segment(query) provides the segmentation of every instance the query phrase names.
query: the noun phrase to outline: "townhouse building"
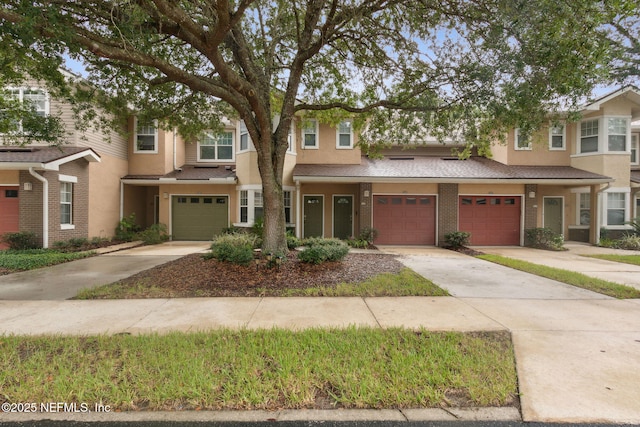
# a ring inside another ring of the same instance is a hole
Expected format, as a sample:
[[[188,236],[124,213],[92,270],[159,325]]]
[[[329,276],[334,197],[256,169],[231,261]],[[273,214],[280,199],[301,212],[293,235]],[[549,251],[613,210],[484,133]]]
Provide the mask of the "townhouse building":
[[[627,222],[640,214],[640,169],[638,148],[640,127],[632,124],[640,119],[640,90],[628,86],[586,104],[579,122],[554,122],[527,138],[516,128],[508,134],[506,144],[494,144],[492,159],[474,156],[462,161],[451,154],[451,148],[430,140],[409,151],[397,147],[384,151],[381,159],[363,156],[349,119],[334,127],[311,119],[297,120],[290,131],[284,176],[284,202],[287,225],[300,237],[320,236],[344,238],[355,236],[366,226],[378,229],[377,245],[443,245],[446,232],[470,231],[472,245],[523,245],[526,229],[548,226],[568,239],[595,243],[603,229],[614,235],[629,229]],[[130,119],[128,136],[90,134],[84,139],[70,131],[69,143],[59,148],[32,145],[27,147],[0,147],[0,231],[33,231],[41,237],[44,245],[73,237],[111,236],[120,218],[134,213],[141,227],[163,222],[174,240],[209,240],[228,226],[251,227],[263,214],[261,182],[257,167],[256,152],[242,122],[227,121],[222,132],[206,132],[196,140],[186,141],[175,132],[163,130],[156,122],[143,123]],[[70,111],[43,93],[46,113],[60,112],[71,120]]]

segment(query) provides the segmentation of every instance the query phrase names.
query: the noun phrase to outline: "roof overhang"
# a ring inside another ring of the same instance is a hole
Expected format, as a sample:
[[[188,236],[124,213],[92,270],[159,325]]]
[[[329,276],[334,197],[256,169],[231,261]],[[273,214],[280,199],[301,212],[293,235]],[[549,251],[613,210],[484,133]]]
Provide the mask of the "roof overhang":
[[[299,183],[365,183],[432,183],[471,184],[528,184],[551,185],[567,185],[571,186],[582,185],[599,185],[616,181],[612,178],[593,178],[581,179],[569,178],[565,179],[559,178],[543,178],[539,179],[529,178],[517,178],[513,179],[497,178],[493,179],[489,178],[400,178],[378,177],[346,177],[324,176],[294,176],[293,181]]]
[[[88,148],[79,152],[46,162],[22,162],[18,161],[12,162],[0,162],[0,170],[27,170],[32,168],[35,170],[54,171],[58,171],[61,165],[83,158],[89,162],[100,162],[101,160],[99,155],[91,149]]]
[[[235,184],[237,181],[236,177],[227,177],[225,178],[210,178],[205,180],[201,179],[197,180],[181,179],[169,178],[147,179],[124,178],[120,181],[125,184],[136,185],[149,185],[172,184],[184,185],[185,184],[207,185],[216,184]]]
[[[634,86],[629,85],[601,97],[581,107],[582,111],[596,111],[600,110],[601,106],[605,103],[616,98],[616,97],[623,96],[636,104],[640,105],[640,90]]]

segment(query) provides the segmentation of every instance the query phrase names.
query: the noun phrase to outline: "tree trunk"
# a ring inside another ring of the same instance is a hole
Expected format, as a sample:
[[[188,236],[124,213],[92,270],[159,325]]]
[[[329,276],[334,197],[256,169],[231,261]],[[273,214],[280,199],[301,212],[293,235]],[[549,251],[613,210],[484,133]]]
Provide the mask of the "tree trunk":
[[[265,151],[258,150],[258,164],[262,181],[264,219],[263,242],[262,248],[264,253],[277,254],[286,254],[287,250],[286,233],[286,225],[284,207],[283,189],[282,186],[285,151],[277,149],[278,145],[275,140],[269,141],[271,149],[266,151],[271,151],[270,155],[265,155]]]

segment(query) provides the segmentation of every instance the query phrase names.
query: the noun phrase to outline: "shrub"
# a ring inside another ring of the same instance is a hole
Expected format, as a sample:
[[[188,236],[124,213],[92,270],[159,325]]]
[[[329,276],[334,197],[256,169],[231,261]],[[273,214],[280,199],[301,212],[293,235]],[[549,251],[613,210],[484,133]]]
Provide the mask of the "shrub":
[[[640,236],[640,217],[636,217],[635,219],[630,221],[626,222],[626,224],[631,225],[634,231],[633,232],[634,235],[639,236]]]
[[[369,243],[369,244],[373,244],[374,240],[378,237],[378,230],[372,227],[363,227],[357,239],[358,240],[363,240]]]
[[[348,246],[354,248],[365,249],[369,246],[370,242],[367,242],[369,241],[362,239],[350,238],[345,241]]]
[[[531,247],[550,250],[563,250],[564,240],[563,235],[555,233],[554,231],[548,228],[534,228],[525,230],[526,240],[525,245]]]
[[[248,265],[254,258],[253,251],[258,240],[257,236],[250,233],[235,233],[233,234],[223,234],[216,237],[211,246],[211,256],[216,259],[242,265]]]
[[[155,224],[136,234],[136,238],[143,241],[147,245],[153,245],[162,243],[168,241],[170,237],[167,232],[167,227],[163,224]]]
[[[12,233],[6,233],[2,235],[0,240],[8,245],[10,249],[16,250],[20,250],[37,249],[41,247],[36,236],[34,232],[16,232]]]
[[[456,231],[445,234],[444,238],[445,240],[445,244],[450,247],[454,249],[458,249],[469,244],[469,240],[471,235],[469,232],[460,231]]]
[[[291,231],[287,231],[286,236],[287,246],[289,250],[292,250],[300,246],[301,242]]]
[[[631,234],[627,234],[621,238],[616,241],[616,247],[621,249],[632,250],[640,250],[640,235]]]
[[[136,237],[136,233],[141,232],[141,227],[136,224],[135,217],[135,213],[133,213],[127,217],[124,217],[120,220],[118,225],[115,230],[115,239],[123,241],[133,241]]]
[[[302,243],[307,247],[298,254],[298,259],[304,262],[318,264],[328,261],[340,261],[348,254],[349,248],[345,243],[337,239],[310,238],[303,241]]]

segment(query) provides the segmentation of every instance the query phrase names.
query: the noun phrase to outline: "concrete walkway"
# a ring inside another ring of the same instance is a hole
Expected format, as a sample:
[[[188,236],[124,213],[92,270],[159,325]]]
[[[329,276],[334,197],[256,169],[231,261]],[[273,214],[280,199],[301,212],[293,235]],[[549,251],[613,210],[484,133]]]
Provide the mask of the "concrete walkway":
[[[339,327],[356,324],[382,328],[395,326],[457,331],[508,330],[513,334],[524,421],[640,423],[640,300],[617,300],[510,269],[439,248],[387,248],[383,251],[398,254],[403,262],[450,292],[452,297],[347,298],[214,298],[96,301],[0,301],[0,334],[70,334],[135,333],[202,330],[224,327],[235,328],[263,328],[278,327],[296,329],[311,327]],[[559,253],[516,248],[509,248],[534,262],[556,257]],[[143,249],[124,252],[112,256],[137,259],[131,252],[146,256]],[[155,256],[167,256],[161,246]],[[560,256],[574,256],[572,249]]]

